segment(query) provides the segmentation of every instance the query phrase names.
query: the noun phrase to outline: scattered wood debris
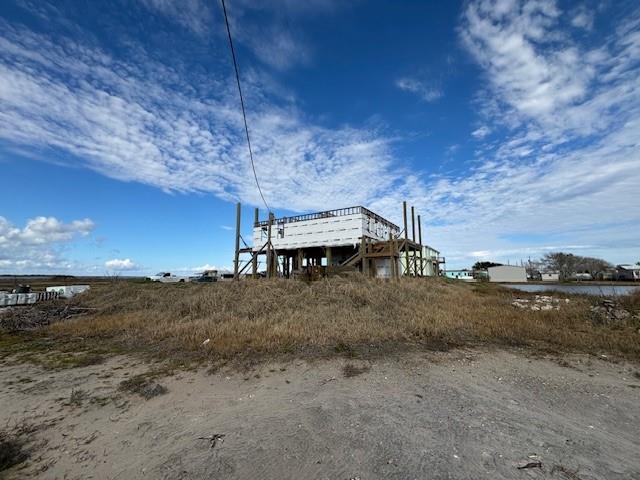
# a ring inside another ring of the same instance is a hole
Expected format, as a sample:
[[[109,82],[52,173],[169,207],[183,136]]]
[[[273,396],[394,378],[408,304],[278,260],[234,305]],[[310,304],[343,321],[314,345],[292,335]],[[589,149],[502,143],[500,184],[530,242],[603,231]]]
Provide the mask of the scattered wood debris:
[[[218,443],[223,443],[224,441],[225,434],[213,434],[213,435],[205,437],[198,437],[198,439],[203,440],[209,440],[210,442],[210,447],[211,449],[215,448]]]
[[[0,317],[0,329],[11,332],[31,330],[67,319],[79,316],[87,315],[97,310],[93,308],[85,307],[78,305],[56,302],[54,303],[43,303],[26,306],[8,307],[3,308],[3,313]]]
[[[542,462],[540,461],[532,461],[521,465],[517,466],[517,469],[521,470],[523,469],[538,468],[542,468]]]

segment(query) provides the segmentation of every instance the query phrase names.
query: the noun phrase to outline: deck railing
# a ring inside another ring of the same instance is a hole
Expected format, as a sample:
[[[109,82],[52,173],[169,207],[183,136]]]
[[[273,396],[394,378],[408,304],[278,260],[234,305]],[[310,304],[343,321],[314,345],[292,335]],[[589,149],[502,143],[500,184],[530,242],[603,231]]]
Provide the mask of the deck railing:
[[[398,226],[362,206],[354,206],[356,207],[351,207],[326,211],[300,215],[287,217],[278,218],[273,220],[273,225],[283,224],[304,221],[327,218],[351,215],[362,213],[393,229],[399,230]],[[254,227],[263,227],[268,226],[268,219],[254,224]]]

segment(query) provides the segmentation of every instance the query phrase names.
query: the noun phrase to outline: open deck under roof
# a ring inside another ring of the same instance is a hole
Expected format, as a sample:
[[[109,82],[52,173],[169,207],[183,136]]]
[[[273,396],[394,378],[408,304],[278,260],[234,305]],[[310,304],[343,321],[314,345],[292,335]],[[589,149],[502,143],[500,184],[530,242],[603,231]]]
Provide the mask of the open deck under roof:
[[[351,207],[293,216],[278,218],[273,220],[273,224],[282,224],[298,222],[325,218],[359,214],[364,214],[393,229],[400,230],[400,228],[396,225],[368,209],[362,206],[354,206],[356,207]],[[254,224],[254,227],[268,226],[268,220],[260,221]]]

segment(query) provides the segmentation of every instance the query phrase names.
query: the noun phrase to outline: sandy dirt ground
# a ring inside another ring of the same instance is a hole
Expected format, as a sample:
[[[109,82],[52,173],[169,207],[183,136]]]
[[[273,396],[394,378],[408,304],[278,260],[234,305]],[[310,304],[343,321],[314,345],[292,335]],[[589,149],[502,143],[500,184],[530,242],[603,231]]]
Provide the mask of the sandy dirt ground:
[[[522,352],[459,350],[451,352],[409,353],[389,359],[365,361],[341,359],[264,364],[248,372],[224,370],[211,374],[203,370],[182,372],[158,380],[169,392],[146,400],[137,394],[118,392],[120,381],[148,370],[150,366],[130,357],[115,357],[100,365],[53,371],[5,360],[0,369],[0,423],[9,426],[25,422],[39,428],[30,436],[31,457],[23,464],[5,472],[6,478],[81,479],[527,479],[535,478],[582,479],[640,479],[640,366],[598,357],[580,356],[533,358]],[[354,367],[344,375],[347,363]]]

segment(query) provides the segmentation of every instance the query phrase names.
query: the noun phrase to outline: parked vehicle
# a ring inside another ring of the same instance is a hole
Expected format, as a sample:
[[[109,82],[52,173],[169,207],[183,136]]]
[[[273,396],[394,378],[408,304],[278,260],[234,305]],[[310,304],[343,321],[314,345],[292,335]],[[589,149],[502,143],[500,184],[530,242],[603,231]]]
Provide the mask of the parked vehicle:
[[[212,283],[218,281],[218,270],[205,270],[205,271],[195,276],[188,277],[190,282],[199,283]]]
[[[192,277],[189,278],[189,281],[195,283],[213,283],[217,281],[217,277],[209,275],[203,274],[200,275]]]
[[[160,272],[157,274],[152,276],[146,277],[146,279],[154,282],[167,283],[171,283],[186,282],[190,279],[185,276],[180,276],[174,275],[169,272]]]

